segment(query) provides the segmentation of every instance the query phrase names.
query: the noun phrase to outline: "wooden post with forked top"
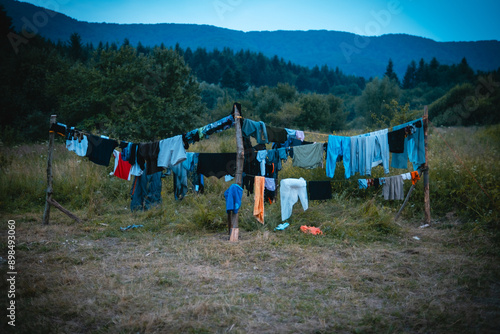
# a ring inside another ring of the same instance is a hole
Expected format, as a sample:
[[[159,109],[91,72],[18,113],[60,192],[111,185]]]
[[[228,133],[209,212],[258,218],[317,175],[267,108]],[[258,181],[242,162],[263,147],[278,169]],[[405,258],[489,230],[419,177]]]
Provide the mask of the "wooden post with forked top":
[[[430,211],[430,202],[429,179],[428,154],[428,108],[426,105],[424,108],[424,114],[422,120],[423,120],[424,134],[425,161],[425,164],[419,167],[418,171],[423,174],[424,192],[424,222],[430,225],[431,220]],[[400,209],[395,216],[395,220],[398,220],[399,216],[406,205],[415,187],[416,183],[411,186],[411,187],[405,199],[403,204]]]
[[[235,183],[242,187],[243,178],[242,173],[243,173],[244,157],[244,150],[242,134],[241,123],[241,113],[239,109],[241,109],[241,105],[237,103],[234,103],[233,107],[234,121],[235,119],[236,139],[237,149],[236,158],[236,162]],[[229,215],[228,220],[230,223],[230,241],[234,242],[238,241],[239,235],[239,229],[238,224],[239,214],[234,212]]]
[[[52,161],[54,141],[55,133],[52,131],[50,131],[49,136],[49,141],[47,167],[47,182],[46,199],[44,212],[43,217],[43,224],[45,225],[49,224],[50,214],[50,203],[52,199],[53,188],[52,185],[53,181],[52,168]],[[50,127],[56,123],[57,115],[51,115],[50,120]]]
[[[424,194],[424,222],[430,225],[431,221],[430,195],[429,182],[429,176],[428,153],[428,123],[429,125],[428,118],[428,108],[427,104],[424,108],[423,124],[424,128],[425,157],[425,163],[423,167],[423,172]]]
[[[56,201],[52,198],[53,190],[53,183],[52,162],[54,147],[54,141],[55,135],[54,131],[49,131],[49,137],[47,167],[47,183],[46,198],[45,207],[43,215],[43,225],[48,225],[50,218],[50,206],[52,205],[76,221],[81,223],[81,220],[76,216],[68,210],[63,207]],[[56,124],[57,115],[51,115],[50,120],[50,128],[54,124]]]

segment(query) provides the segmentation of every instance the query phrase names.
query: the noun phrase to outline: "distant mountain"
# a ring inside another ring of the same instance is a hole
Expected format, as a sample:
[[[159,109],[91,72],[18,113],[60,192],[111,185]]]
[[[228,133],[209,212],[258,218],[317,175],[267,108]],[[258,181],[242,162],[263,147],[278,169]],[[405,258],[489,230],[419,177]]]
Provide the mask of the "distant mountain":
[[[261,53],[270,57],[277,56],[293,63],[310,67],[327,65],[331,68],[339,67],[345,74],[351,74],[366,77],[383,76],[390,57],[394,63],[394,71],[402,78],[409,63],[414,59],[417,63],[422,58],[428,63],[434,56],[442,64],[457,64],[465,57],[474,70],[490,71],[500,68],[500,41],[459,42],[438,42],[428,39],[409,35],[397,34],[384,35],[377,37],[364,37],[350,33],[324,30],[299,31],[245,32],[205,25],[185,24],[126,24],[92,23],[78,21],[63,14],[29,4],[12,0],[0,0],[18,32],[24,27],[54,41],[68,41],[71,34],[77,32],[85,43],[92,43],[96,47],[100,41],[120,44],[127,38],[133,46],[140,41],[145,47],[163,44],[168,47],[178,44],[185,49],[189,47],[193,50],[200,47],[210,50],[228,47],[235,51],[243,49]]]

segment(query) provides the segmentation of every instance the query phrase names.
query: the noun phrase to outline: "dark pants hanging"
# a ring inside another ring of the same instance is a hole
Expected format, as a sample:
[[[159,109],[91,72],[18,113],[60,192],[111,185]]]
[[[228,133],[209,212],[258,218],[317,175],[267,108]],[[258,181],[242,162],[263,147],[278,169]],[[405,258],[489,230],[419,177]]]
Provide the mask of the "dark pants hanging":
[[[161,204],[162,201],[161,194],[162,183],[161,178],[161,172],[157,172],[150,175],[146,175],[146,172],[140,176],[135,176],[132,184],[131,193],[131,212],[148,210],[152,207]]]

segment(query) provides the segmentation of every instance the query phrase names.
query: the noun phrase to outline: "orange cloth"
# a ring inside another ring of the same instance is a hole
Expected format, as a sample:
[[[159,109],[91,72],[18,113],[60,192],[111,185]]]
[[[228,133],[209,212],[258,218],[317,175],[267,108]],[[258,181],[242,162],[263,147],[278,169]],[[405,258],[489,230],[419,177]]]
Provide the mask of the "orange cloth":
[[[411,172],[411,177],[412,183],[414,186],[419,179],[420,181],[420,177],[418,171],[413,171],[415,172]]]
[[[264,197],[265,181],[265,177],[257,176],[255,176],[254,185],[254,209],[253,214],[260,223],[264,224]]]
[[[315,227],[311,227],[304,225],[303,224],[300,228],[301,231],[305,233],[310,233],[314,235],[323,234],[321,230],[319,228]]]

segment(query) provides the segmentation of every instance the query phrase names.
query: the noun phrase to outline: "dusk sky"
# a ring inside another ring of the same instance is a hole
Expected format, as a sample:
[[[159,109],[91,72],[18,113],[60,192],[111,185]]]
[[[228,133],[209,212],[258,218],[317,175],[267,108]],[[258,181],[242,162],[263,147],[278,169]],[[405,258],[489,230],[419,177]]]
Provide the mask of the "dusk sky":
[[[457,0],[453,1],[425,0],[309,0],[305,1],[289,0],[119,0],[27,0],[27,2],[61,12],[80,21],[118,23],[182,23],[205,24],[242,31],[309,30],[332,30],[349,32],[369,36],[397,33],[401,33],[430,38],[437,41],[457,41],[500,40],[500,0],[479,0],[473,1]]]

